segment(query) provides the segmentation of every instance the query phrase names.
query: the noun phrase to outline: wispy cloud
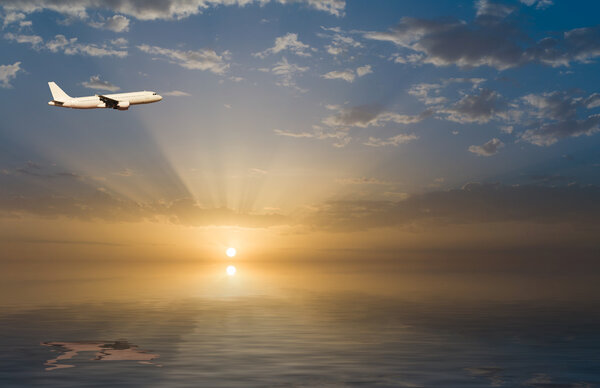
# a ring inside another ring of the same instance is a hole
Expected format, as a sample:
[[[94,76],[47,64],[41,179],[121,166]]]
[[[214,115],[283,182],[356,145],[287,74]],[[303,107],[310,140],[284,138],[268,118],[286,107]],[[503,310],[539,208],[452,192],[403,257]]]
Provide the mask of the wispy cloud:
[[[96,57],[113,56],[120,57],[124,57],[128,54],[126,50],[115,48],[106,43],[101,45],[95,44],[88,44],[78,43],[78,38],[71,38],[67,39],[64,35],[56,35],[53,40],[48,41],[44,43],[44,39],[41,36],[21,34],[7,33],[4,36],[5,39],[19,43],[24,43],[31,44],[34,49],[39,50],[45,49],[54,52],[61,52],[67,55],[84,55]]]
[[[25,13],[19,12],[8,12],[4,15],[3,20],[3,26],[4,28],[11,24],[23,21],[26,17]]]
[[[182,97],[191,96],[191,94],[183,91],[178,90],[175,90],[167,92],[163,92],[160,94],[167,96]]]
[[[40,46],[43,42],[43,38],[37,35],[20,34],[16,34],[8,32],[3,35],[6,40],[13,41],[19,43],[24,43],[31,44],[34,48]]]
[[[72,17],[83,19],[88,18],[88,11],[99,10],[108,10],[121,14],[130,16],[140,20],[173,19],[181,19],[198,14],[211,7],[238,5],[245,6],[251,4],[264,5],[270,2],[281,4],[297,4],[304,5],[312,9],[325,12],[338,17],[344,16],[346,1],[342,0],[174,0],[152,1],[116,0],[105,2],[94,0],[61,1],[47,0],[3,0],[1,6],[6,10],[28,13],[45,10],[51,10]]]
[[[84,87],[91,89],[106,90],[115,92],[121,88],[115,85],[114,85],[107,81],[100,79],[100,75],[95,75],[90,77],[90,79],[81,83]]]
[[[274,46],[265,50],[261,52],[255,53],[253,55],[260,58],[264,58],[269,55],[279,53],[283,51],[287,51],[299,56],[308,57],[312,55],[308,51],[311,47],[307,44],[305,44],[298,40],[298,35],[295,33],[287,33],[286,35],[276,38],[275,41]]]
[[[498,152],[500,148],[504,147],[504,143],[498,138],[494,138],[482,145],[472,145],[467,149],[471,152],[479,156],[490,156],[494,155]]]
[[[534,6],[538,9],[543,9],[553,5],[553,0],[520,0],[520,2],[527,5],[528,6]]]
[[[276,85],[292,88],[297,90],[301,92],[306,92],[306,89],[301,88],[297,86],[295,78],[298,75],[308,71],[310,67],[305,67],[290,63],[288,61],[284,56],[280,61],[275,64],[269,71],[277,76],[279,80]]]
[[[337,113],[329,116],[322,120],[323,124],[332,127],[353,127],[366,128],[372,126],[376,127],[385,125],[386,123],[409,124],[417,123],[432,115],[429,110],[417,115],[406,115],[384,110],[383,106],[377,105],[362,105],[348,108],[336,106],[332,106],[329,108]]]
[[[375,178],[359,177],[353,178],[344,178],[336,179],[335,182],[344,185],[389,185],[393,183]]]
[[[317,35],[322,38],[330,39],[330,43],[325,46],[326,51],[331,55],[336,56],[347,53],[350,49],[363,47],[364,46],[347,33],[345,33],[342,29],[338,27],[333,27],[329,28],[321,26],[321,29],[326,32],[322,32],[317,34]]]
[[[334,140],[333,146],[337,148],[342,148],[349,144],[352,139],[348,134],[348,132],[343,130],[326,130],[319,126],[313,126],[312,131],[297,132],[285,131],[286,130],[275,129],[274,132],[276,135],[294,138],[305,138],[323,140]]]
[[[332,71],[322,75],[323,78],[328,79],[341,79],[350,83],[354,82],[354,81],[357,76],[360,77],[372,73],[372,69],[370,65],[367,65],[359,67],[355,71],[351,69],[347,69],[339,71]]]
[[[354,71],[350,69],[345,69],[347,70],[337,71],[332,71],[322,75],[323,78],[328,79],[341,79],[348,82],[352,83],[355,79],[355,75]]]
[[[396,146],[407,143],[414,140],[416,140],[419,138],[414,134],[399,134],[386,139],[382,139],[374,137],[369,137],[368,141],[363,144],[373,147],[392,146]]]
[[[230,65],[226,62],[229,58],[230,54],[227,50],[218,55],[213,49],[188,50],[186,51],[169,49],[156,46],[143,45],[136,46],[143,52],[153,55],[158,55],[166,58],[172,63],[188,69],[194,69],[213,72],[220,75],[226,72]]]
[[[16,62],[11,65],[0,65],[0,87],[5,88],[9,88],[12,86],[10,82],[15,78],[19,72],[24,70],[21,67],[21,62]]]
[[[89,25],[95,28],[104,29],[110,30],[114,32],[125,32],[129,30],[129,24],[130,22],[128,18],[122,15],[114,15],[107,18],[101,18],[96,21],[90,22]]]

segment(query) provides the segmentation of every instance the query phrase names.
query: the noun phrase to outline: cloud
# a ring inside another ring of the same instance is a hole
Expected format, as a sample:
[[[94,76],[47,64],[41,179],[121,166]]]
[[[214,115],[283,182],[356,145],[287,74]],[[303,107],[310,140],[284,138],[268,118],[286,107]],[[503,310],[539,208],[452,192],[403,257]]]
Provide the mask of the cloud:
[[[489,0],[479,0],[475,2],[476,16],[479,17],[489,16],[497,18],[504,18],[513,12],[514,8],[505,4],[499,3],[494,2]]]
[[[399,24],[384,32],[373,31],[364,33],[364,37],[372,40],[387,41],[422,57],[414,57],[416,62],[431,64],[438,66],[456,65],[460,67],[469,67],[488,66],[503,70],[529,63],[539,63],[551,66],[568,66],[575,62],[588,63],[593,59],[600,56],[600,27],[581,28],[565,31],[560,38],[547,37],[538,41],[526,36],[525,32],[512,22],[503,19],[510,13],[511,8],[501,4],[488,1],[477,1],[477,16],[474,21],[469,23],[458,20],[433,20],[404,17]]]
[[[334,115],[326,117],[322,122],[326,125],[332,127],[353,127],[366,128],[372,126],[379,127],[388,123],[407,124],[412,124],[417,123],[430,116],[432,112],[426,111],[418,115],[405,115],[383,110],[383,106],[377,105],[362,105],[349,108],[333,106],[331,109],[337,111]]]
[[[277,76],[279,80],[276,85],[280,86],[287,87],[295,89],[301,92],[307,91],[297,86],[295,79],[296,76],[309,70],[309,67],[304,67],[289,63],[285,57],[281,57],[283,58],[272,67],[269,71]]]
[[[338,27],[327,28],[322,26],[321,29],[326,33],[319,33],[316,35],[322,38],[326,38],[331,40],[329,44],[325,46],[326,51],[330,54],[334,56],[340,55],[348,52],[350,49],[363,47],[363,45],[344,32]]]
[[[123,177],[129,177],[135,175],[135,171],[129,168],[125,168],[121,170],[112,174]]]
[[[478,155],[479,156],[491,156],[496,154],[500,148],[504,147],[504,143],[497,138],[494,138],[480,146],[476,145],[471,145],[468,149],[469,151]]]
[[[167,220],[172,223],[190,226],[234,226],[260,228],[286,224],[286,217],[276,214],[260,214],[242,213],[226,208],[204,208],[191,199],[186,198],[168,203],[139,203],[124,199],[102,191],[97,191],[86,197],[18,196],[12,197],[0,197],[0,216],[18,216],[24,214],[31,214],[47,218],[64,217],[86,221],[133,222],[153,221],[155,222]]]
[[[214,50],[208,49],[181,51],[143,44],[143,45],[136,46],[142,51],[149,54],[162,56],[167,58],[169,62],[188,69],[195,69],[212,72],[216,74],[224,74],[230,65],[226,61],[229,57],[229,52],[225,51],[219,55]]]
[[[375,178],[360,177],[358,178],[348,178],[336,179],[336,183],[344,185],[390,185],[391,182],[386,181]]]
[[[95,28],[104,29],[110,30],[114,32],[125,32],[129,30],[129,25],[130,21],[127,17],[120,15],[114,15],[107,18],[101,18],[101,20],[94,22],[90,22],[89,25]]]
[[[485,82],[486,80],[482,78],[449,78],[436,83],[421,83],[413,85],[409,90],[408,93],[418,98],[422,102],[427,105],[439,105],[448,101],[448,97],[441,96],[441,91],[450,85],[464,83],[470,84],[471,89],[477,89],[481,83]]]
[[[9,83],[16,77],[19,72],[24,70],[21,67],[21,62],[16,62],[11,65],[0,65],[0,88],[9,88],[13,86]]]
[[[474,78],[453,78],[434,83],[424,83],[413,85],[408,92],[429,107],[429,111],[435,114],[437,118],[444,119],[463,124],[468,123],[484,124],[494,120],[502,121],[500,129],[503,133],[518,135],[519,140],[542,146],[549,146],[564,138],[586,135],[590,136],[600,131],[600,115],[588,111],[600,107],[600,94],[596,93],[586,96],[579,92],[556,91],[537,94],[529,94],[513,100],[506,100],[498,92],[478,86],[486,79]],[[473,86],[467,90],[459,90],[461,98],[454,102],[449,102],[450,98],[440,93],[451,84],[469,83]],[[469,149],[479,154],[483,146],[473,146]]]
[[[128,55],[127,51],[119,49],[115,49],[106,45],[86,44],[77,43],[77,38],[68,39],[62,35],[56,35],[55,39],[46,43],[46,48],[53,52],[61,51],[67,55],[85,55],[95,57],[114,56],[122,58]]]
[[[527,130],[521,134],[520,139],[539,146],[549,146],[557,142],[559,139],[569,137],[578,137],[582,135],[589,136],[600,131],[600,115],[592,115],[585,119],[579,120],[568,120],[559,122],[543,124],[536,128]]]
[[[592,186],[576,186],[556,187],[532,185],[520,186],[511,186],[489,183],[470,183],[458,189],[435,191],[411,195],[399,201],[346,200],[327,201],[305,216],[302,222],[315,228],[336,231],[351,231],[387,227],[403,227],[417,224],[424,227],[428,225],[494,223],[499,222],[522,222],[542,224],[557,223],[580,226],[585,225],[597,225],[600,214],[600,187]]]
[[[26,16],[24,13],[18,12],[9,12],[4,15],[3,26],[4,28],[10,24],[22,21],[24,20]]]
[[[553,0],[520,0],[520,2],[528,6],[534,6],[538,9],[543,9],[553,5]]]
[[[26,43],[31,44],[34,49],[39,50],[45,49],[55,53],[62,52],[67,55],[84,55],[96,57],[112,56],[121,57],[127,56],[127,51],[114,48],[107,44],[100,45],[94,44],[86,44],[78,43],[76,38],[67,39],[64,35],[56,35],[54,39],[45,43],[41,37],[36,35],[29,35],[6,33],[4,36],[5,39],[19,43]]]
[[[418,64],[423,61],[424,56],[421,54],[414,54],[404,55],[404,56],[398,53],[394,53],[389,59],[395,63],[408,64],[414,64],[414,65]]]
[[[316,10],[325,12],[338,17],[344,16],[345,6],[345,0],[173,0],[155,1],[121,0],[106,1],[98,0],[67,0],[63,1],[47,0],[3,0],[1,6],[8,11],[19,11],[25,13],[37,12],[47,10],[55,11],[61,14],[82,19],[87,19],[89,10],[107,10],[132,17],[141,20],[172,19],[181,19],[198,14],[209,7],[228,6],[232,5],[243,6],[251,4],[265,5],[270,2],[281,4],[300,4]]]
[[[6,40],[13,41],[19,43],[25,43],[30,44],[35,47],[39,47],[43,42],[43,39],[39,36],[35,35],[17,34],[11,33],[7,33],[3,35]]]
[[[168,201],[149,201],[145,202],[135,201],[104,188],[97,187],[93,179],[76,173],[65,171],[54,171],[31,162],[0,174],[0,217],[16,217],[31,215],[47,218],[61,217],[92,222],[96,221],[115,222],[166,222],[183,225],[196,226],[222,225],[261,228],[285,224],[289,220],[280,214],[268,213],[249,213],[227,208],[217,208],[203,207],[191,198],[186,197]],[[135,172],[127,168],[113,174],[126,178],[134,176]],[[40,185],[48,189],[39,191]]]
[[[598,94],[593,94],[587,97],[583,97],[569,93],[556,91],[548,93],[526,95],[522,99],[526,106],[531,109],[530,114],[534,118],[528,129],[520,135],[521,140],[540,146],[548,146],[554,144],[560,139],[568,137],[589,136],[600,131],[600,115],[587,113],[587,109],[592,109],[598,107]]]
[[[248,173],[249,176],[257,177],[261,177],[267,175],[269,171],[258,168],[250,168],[247,173]]]
[[[534,46],[528,49],[525,53],[526,62],[539,62],[553,67],[568,66],[575,62],[584,63],[591,63],[592,60],[600,56],[600,26],[585,28],[580,28],[567,31],[562,34],[562,39],[558,38],[548,37],[541,40]]]
[[[169,96],[182,97],[190,96],[192,95],[186,92],[177,90],[174,90],[172,91],[160,93],[165,96]]]
[[[294,138],[309,138],[321,140],[326,140],[331,139],[336,141],[333,144],[334,147],[339,148],[345,147],[351,141],[351,137],[348,135],[347,131],[341,130],[332,130],[328,131],[319,126],[313,126],[313,131],[297,132],[293,132],[277,129],[274,130],[274,133],[279,136],[282,136]]]
[[[366,65],[357,68],[356,71],[358,77],[361,77],[368,74],[373,73],[371,65]]]
[[[550,223],[588,228],[592,226],[599,227],[600,211],[600,187],[571,185],[532,185],[512,186],[490,183],[470,183],[460,188],[399,196],[401,200],[335,200],[313,205],[304,214],[296,211],[294,217],[271,213],[240,212],[236,209],[205,207],[186,195],[178,199],[157,201],[137,201],[97,186],[97,181],[78,173],[28,162],[23,165],[0,173],[0,217],[31,215],[50,218],[62,217],[88,221],[100,220],[110,222],[166,222],[192,226],[225,225],[252,227],[266,227],[278,225],[303,225],[320,230],[342,231],[417,225],[471,224],[505,222]],[[377,180],[359,178],[341,182],[345,184],[380,184]],[[133,171],[124,170],[119,172],[128,177]],[[252,174],[263,174],[261,170],[248,170]]]
[[[480,90],[478,94],[466,95],[460,100],[451,106],[446,108],[439,111],[446,114],[448,120],[460,123],[487,123],[497,115],[506,111],[507,107],[506,103],[497,92],[485,88]]]
[[[355,74],[353,70],[349,69],[345,69],[347,70],[339,71],[332,71],[322,75],[323,78],[328,79],[341,79],[351,83],[353,82],[355,78]]]
[[[366,64],[365,66],[359,67],[355,71],[351,69],[347,69],[340,71],[332,71],[322,75],[323,78],[328,79],[341,79],[351,83],[355,80],[356,76],[361,77],[367,74],[372,73],[371,66]]]
[[[95,76],[91,76],[89,80],[87,81],[82,82],[82,85],[87,88],[91,89],[104,90],[112,91],[112,92],[116,91],[120,89],[119,87],[114,85],[107,81],[104,81],[100,79],[100,75],[93,75]]]
[[[381,139],[373,137],[369,137],[368,141],[363,144],[373,147],[380,147],[389,145],[396,146],[418,139],[418,136],[411,134],[401,134],[394,136],[387,139]]]
[[[287,51],[299,56],[308,57],[312,55],[306,50],[311,49],[309,45],[305,44],[298,40],[298,35],[295,33],[287,33],[286,35],[276,38],[274,46],[262,52],[254,53],[253,55],[260,58],[264,58],[269,55],[278,53],[283,51]]]
[[[128,43],[128,40],[124,38],[120,37],[121,38],[114,39],[110,41],[112,45],[123,48],[127,47]]]

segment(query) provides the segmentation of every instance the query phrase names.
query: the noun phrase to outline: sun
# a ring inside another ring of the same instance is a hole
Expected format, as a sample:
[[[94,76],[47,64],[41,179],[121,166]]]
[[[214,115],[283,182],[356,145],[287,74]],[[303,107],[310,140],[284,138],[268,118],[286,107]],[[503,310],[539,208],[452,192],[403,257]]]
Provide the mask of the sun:
[[[231,247],[228,247],[226,251],[226,255],[229,257],[233,257],[235,256],[237,252],[235,248]]]
[[[227,267],[226,271],[229,276],[234,276],[236,274],[236,270],[235,266],[231,265]]]

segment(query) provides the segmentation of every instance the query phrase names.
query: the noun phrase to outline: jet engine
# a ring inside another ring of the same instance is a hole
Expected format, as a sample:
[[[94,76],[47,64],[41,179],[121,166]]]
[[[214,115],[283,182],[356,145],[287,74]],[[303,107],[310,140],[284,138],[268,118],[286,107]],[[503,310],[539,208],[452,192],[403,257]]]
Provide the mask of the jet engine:
[[[129,106],[130,106],[130,102],[128,101],[119,101],[119,102],[116,107],[116,109],[121,110],[128,110]]]

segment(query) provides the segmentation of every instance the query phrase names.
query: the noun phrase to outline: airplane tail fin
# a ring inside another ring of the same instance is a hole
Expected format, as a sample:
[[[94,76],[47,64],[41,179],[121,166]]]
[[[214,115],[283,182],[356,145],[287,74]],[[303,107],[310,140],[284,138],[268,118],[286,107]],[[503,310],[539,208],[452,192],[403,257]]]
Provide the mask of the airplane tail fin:
[[[61,102],[64,102],[72,98],[64,92],[55,82],[48,82],[48,84],[52,94],[53,100]]]

